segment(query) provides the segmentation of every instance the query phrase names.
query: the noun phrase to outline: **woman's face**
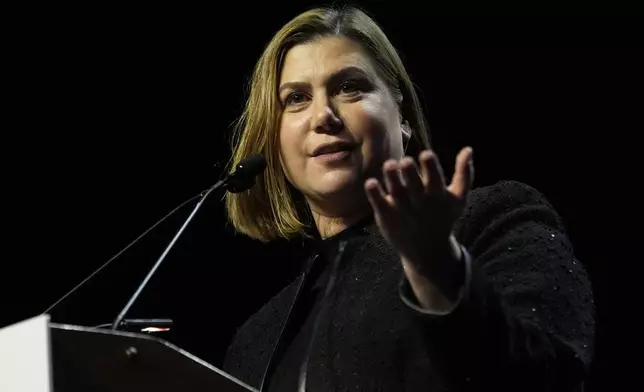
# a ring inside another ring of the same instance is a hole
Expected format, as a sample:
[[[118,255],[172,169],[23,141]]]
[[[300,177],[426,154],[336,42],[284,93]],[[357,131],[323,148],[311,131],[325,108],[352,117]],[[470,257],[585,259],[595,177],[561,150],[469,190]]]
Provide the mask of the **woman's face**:
[[[344,214],[364,201],[364,181],[371,176],[380,177],[382,164],[389,158],[399,159],[403,156],[402,126],[397,103],[390,90],[379,76],[371,59],[358,43],[343,37],[324,37],[311,42],[293,47],[286,55],[281,72],[278,91],[283,110],[279,132],[280,159],[287,177],[293,186],[303,194],[313,210],[324,209],[327,214]]]

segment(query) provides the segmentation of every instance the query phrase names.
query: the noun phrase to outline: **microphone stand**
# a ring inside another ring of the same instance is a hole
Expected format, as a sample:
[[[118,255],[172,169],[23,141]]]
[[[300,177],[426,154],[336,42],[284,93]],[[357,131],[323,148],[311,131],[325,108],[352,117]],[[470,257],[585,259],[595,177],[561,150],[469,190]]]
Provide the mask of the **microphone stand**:
[[[125,316],[137,299],[154,274],[185,229],[211,192],[219,189],[227,184],[227,179],[220,180],[208,190],[204,191],[195,207],[184,223],[167,246],[152,268],[137,289],[128,302],[115,319],[111,326],[111,330],[113,331],[117,330]]]

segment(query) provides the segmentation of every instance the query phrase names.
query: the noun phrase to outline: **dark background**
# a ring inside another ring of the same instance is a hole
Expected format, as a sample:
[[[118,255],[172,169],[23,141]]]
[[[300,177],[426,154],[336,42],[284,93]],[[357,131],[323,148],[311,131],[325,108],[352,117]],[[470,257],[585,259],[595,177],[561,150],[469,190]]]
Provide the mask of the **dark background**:
[[[292,6],[233,4],[231,9],[152,8],[135,10],[114,8],[23,10],[9,37],[11,52],[5,60],[12,70],[5,74],[6,93],[3,152],[4,235],[0,327],[38,314],[174,207],[216,181],[228,156],[231,125],[242,109],[246,79],[271,34],[311,3]],[[543,191],[565,220],[579,259],[586,264],[594,285],[598,315],[596,357],[588,390],[598,391],[623,384],[626,376],[636,371],[633,346],[622,344],[636,300],[640,257],[635,239],[639,173],[642,94],[640,20],[608,18],[458,17],[420,6],[406,6],[399,2],[361,2],[375,16],[400,52],[425,101],[434,146],[449,174],[456,151],[466,144],[474,146],[478,187],[506,179],[523,181]],[[217,366],[236,327],[292,277],[298,249],[287,243],[265,245],[234,234],[226,224],[219,195],[204,206],[132,310],[129,317],[172,317],[177,325],[163,337]],[[191,210],[191,203],[52,311],[52,321],[85,325],[111,322]]]

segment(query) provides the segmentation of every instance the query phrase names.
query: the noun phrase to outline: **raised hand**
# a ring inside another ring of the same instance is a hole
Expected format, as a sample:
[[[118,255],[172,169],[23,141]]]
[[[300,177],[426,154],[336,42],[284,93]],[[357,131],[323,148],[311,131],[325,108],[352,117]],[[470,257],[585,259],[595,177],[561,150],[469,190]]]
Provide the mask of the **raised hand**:
[[[447,187],[437,154],[430,150],[425,150],[419,156],[419,169],[412,157],[405,157],[398,161],[388,160],[383,165],[383,175],[384,185],[374,178],[368,179],[365,183],[365,189],[370,203],[373,209],[376,222],[385,239],[399,252],[403,261],[413,266],[415,270],[427,275],[428,279],[432,280],[434,272],[437,277],[455,243],[452,233],[454,224],[461,215],[473,182],[474,170],[472,158],[473,152],[469,146],[461,150],[457,156],[454,174],[451,183]]]

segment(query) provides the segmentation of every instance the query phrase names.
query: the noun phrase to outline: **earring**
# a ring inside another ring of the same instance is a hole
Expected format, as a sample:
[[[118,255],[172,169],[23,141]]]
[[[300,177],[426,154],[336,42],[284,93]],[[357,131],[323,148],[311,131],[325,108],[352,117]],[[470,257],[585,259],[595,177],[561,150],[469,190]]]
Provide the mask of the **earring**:
[[[409,143],[412,137],[412,132],[410,127],[408,121],[405,120],[402,126],[403,139],[405,139],[404,148],[404,152],[406,153]]]

